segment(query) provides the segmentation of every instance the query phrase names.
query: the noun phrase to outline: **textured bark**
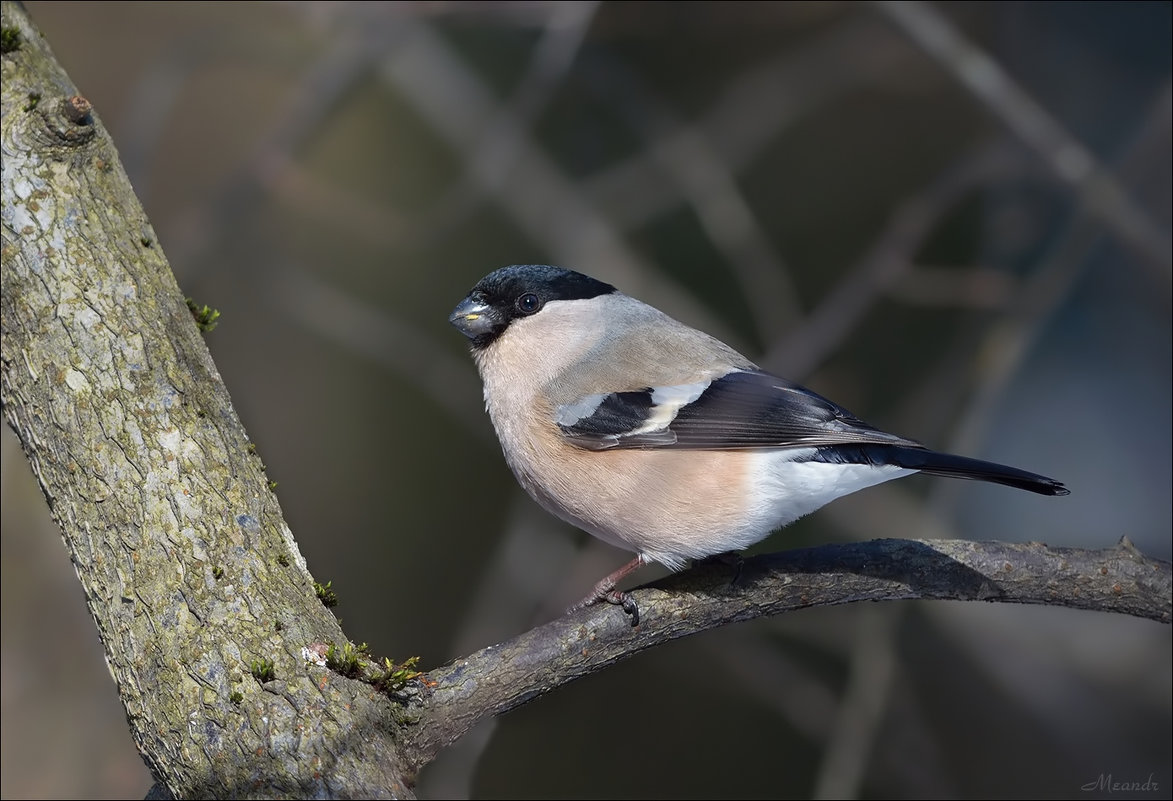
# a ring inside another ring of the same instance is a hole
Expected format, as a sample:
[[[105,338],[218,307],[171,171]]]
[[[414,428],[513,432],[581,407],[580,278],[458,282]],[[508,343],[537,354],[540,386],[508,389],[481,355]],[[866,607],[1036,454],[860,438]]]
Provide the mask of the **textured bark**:
[[[1170,564],[1142,557],[1128,543],[1103,551],[973,542],[888,540],[794,551],[748,560],[739,566],[709,564],[636,591],[642,623],[636,628],[618,607],[596,605],[434,670],[405,693],[411,708],[307,660],[307,648],[346,641],[336,621],[321,604],[278,504],[99,118],[88,109],[18,5],[5,1],[2,118],[2,393],[5,417],[17,433],[75,564],[135,739],[158,781],[157,797],[409,797],[415,771],[486,716],[498,714],[659,643],[735,621],[807,607],[870,600],[940,598],[1062,605],[1170,620]],[[276,678],[260,681],[252,667],[270,660]]]
[[[316,598],[308,572],[221,380],[98,115],[87,112],[74,87],[18,4],[3,3],[3,196],[2,386],[5,418],[17,433],[75,564],[137,744],[158,781],[180,797],[409,796],[395,745],[392,703],[368,686],[305,663],[303,646],[345,641],[336,620]],[[250,669],[257,660],[271,660],[276,678],[261,684]]]

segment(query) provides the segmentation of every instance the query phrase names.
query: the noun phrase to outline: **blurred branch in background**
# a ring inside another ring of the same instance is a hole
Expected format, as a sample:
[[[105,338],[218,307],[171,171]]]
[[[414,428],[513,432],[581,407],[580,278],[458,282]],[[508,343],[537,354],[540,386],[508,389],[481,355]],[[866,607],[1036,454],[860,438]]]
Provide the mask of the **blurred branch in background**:
[[[955,76],[964,87],[983,103],[1061,179],[1077,189],[1090,210],[1126,242],[1140,250],[1168,289],[1173,278],[1173,245],[1168,230],[1158,226],[1145,210],[1137,205],[1087,148],[1070,134],[1032,97],[1015,83],[999,64],[980,48],[974,46],[931,4],[909,0],[879,0],[875,5],[903,30],[907,35]]]
[[[1126,532],[1149,554],[1169,558],[1169,16],[1168,5],[967,4],[179,4],[30,4],[31,12],[114,134],[185,290],[226,312],[209,344],[253,439],[259,443],[312,569],[342,589],[347,634],[387,653],[421,653],[431,665],[515,634],[579,594],[579,574],[600,573],[622,556],[564,529],[518,498],[482,413],[474,373],[443,318],[477,278],[502,263],[544,260],[592,273],[760,356],[759,361],[838,399],[865,418],[934,444],[1012,460],[1067,480],[1075,492],[1060,508],[939,481],[926,505],[915,481],[851,497],[796,525],[767,548],[891,532],[986,538],[1030,530],[1059,544],[1104,547]],[[932,608],[814,610],[713,633],[651,652],[518,711],[438,761],[421,779],[423,796],[486,795],[1069,795],[1101,771],[1171,780],[1168,630],[1080,614],[940,604]],[[44,511],[19,512],[10,448],[4,450],[4,796],[139,793],[131,750],[108,790],[61,768],[85,760],[32,745],[56,740],[49,707],[76,678],[34,690],[45,629],[19,612],[75,602],[67,591],[36,599],[29,520]],[[603,716],[625,735],[607,742],[576,722]],[[731,735],[708,739],[699,759],[694,720]],[[126,729],[116,708],[103,747]],[[892,667],[887,679],[867,667],[878,654]],[[418,612],[393,616],[387,606],[408,599]],[[1084,643],[1112,642],[1112,664]],[[53,543],[43,562],[69,573]],[[631,761],[626,743],[656,743]]]
[[[892,288],[902,282],[915,263],[915,255],[948,211],[965,195],[996,180],[1008,180],[1022,169],[1003,142],[985,147],[943,173],[926,188],[900,204],[893,213],[890,221],[859,263],[836,283],[835,287],[810,314],[799,329],[777,344],[762,360],[763,367],[789,375],[806,376],[843,345],[846,339],[857,330],[863,317],[884,299]]]

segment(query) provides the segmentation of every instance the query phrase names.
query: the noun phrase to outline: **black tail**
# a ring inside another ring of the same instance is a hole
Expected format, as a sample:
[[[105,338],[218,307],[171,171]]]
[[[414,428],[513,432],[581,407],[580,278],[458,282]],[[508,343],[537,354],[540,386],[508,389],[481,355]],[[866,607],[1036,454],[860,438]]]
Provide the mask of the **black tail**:
[[[1069,495],[1069,490],[1060,482],[1050,478],[1012,467],[980,460],[923,449],[890,446],[883,449],[884,462],[934,475],[980,480],[997,483],[1049,496]]]
[[[817,448],[812,459],[825,462],[885,465],[892,465],[936,475],[993,482],[1049,496],[1069,495],[1069,491],[1062,483],[1053,479],[1009,466],[915,447],[870,443],[827,446]]]

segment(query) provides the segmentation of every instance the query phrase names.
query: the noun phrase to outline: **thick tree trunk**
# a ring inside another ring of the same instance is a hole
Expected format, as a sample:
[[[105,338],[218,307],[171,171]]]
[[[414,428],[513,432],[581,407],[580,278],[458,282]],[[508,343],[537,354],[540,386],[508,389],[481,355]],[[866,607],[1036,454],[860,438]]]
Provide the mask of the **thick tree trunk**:
[[[567,616],[413,680],[395,696],[321,665],[326,647],[347,642],[337,622],[321,602],[277,502],[99,116],[88,108],[18,4],[3,1],[2,186],[2,390],[5,417],[19,436],[78,572],[137,744],[159,783],[158,794],[182,797],[410,797],[415,771],[486,716],[495,715],[657,644],[719,625],[803,607],[869,600],[936,598],[1054,604],[1170,620],[1170,565],[1143,557],[1126,543],[1103,552],[995,543],[886,541],[796,551],[690,571],[636,592],[642,623],[634,629],[622,611],[604,604]],[[365,660],[367,680],[378,672]]]
[[[3,399],[6,421],[15,429],[66,542],[100,634],[136,742],[157,779],[180,797],[410,796],[401,760],[396,757],[394,703],[368,686],[307,663],[302,651],[308,644],[345,642],[336,620],[317,598],[304,563],[218,373],[99,116],[81,97],[19,5],[5,1],[2,116],[3,190]],[[273,679],[260,668],[271,663]]]

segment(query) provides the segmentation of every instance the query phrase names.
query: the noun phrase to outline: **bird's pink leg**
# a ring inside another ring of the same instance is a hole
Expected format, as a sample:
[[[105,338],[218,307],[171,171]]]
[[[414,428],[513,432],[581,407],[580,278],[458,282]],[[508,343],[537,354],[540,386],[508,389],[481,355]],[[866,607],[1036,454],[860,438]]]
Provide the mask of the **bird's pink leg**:
[[[639,619],[639,613],[638,606],[632,596],[625,591],[616,590],[618,583],[623,580],[626,576],[647,563],[645,558],[641,555],[600,580],[588,595],[568,609],[568,613],[576,612],[601,601],[621,606],[626,613],[632,617],[632,626],[638,625]]]

